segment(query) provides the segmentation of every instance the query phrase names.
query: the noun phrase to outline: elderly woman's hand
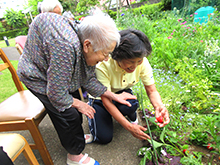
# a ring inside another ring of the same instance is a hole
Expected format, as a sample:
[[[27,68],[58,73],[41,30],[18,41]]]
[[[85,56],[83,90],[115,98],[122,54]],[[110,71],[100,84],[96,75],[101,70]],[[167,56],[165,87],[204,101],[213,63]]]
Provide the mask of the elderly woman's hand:
[[[95,109],[86,103],[74,98],[74,103],[73,101],[72,107],[76,108],[77,110],[83,114],[84,114],[91,119],[95,118],[94,117],[94,113],[96,112]]]
[[[116,100],[116,101],[126,105],[130,107],[132,105],[130,103],[125,100],[130,99],[137,99],[136,96],[135,96],[131,94],[126,92],[122,92],[121,94],[114,94],[117,95]]]
[[[108,90],[100,97],[106,97],[110,99],[111,100],[113,100],[122,104],[124,104],[130,107],[131,107],[131,104],[127,101],[125,100],[130,99],[137,99],[136,96],[133,95],[129,93],[125,92],[121,93],[122,94],[117,94],[113,93]]]

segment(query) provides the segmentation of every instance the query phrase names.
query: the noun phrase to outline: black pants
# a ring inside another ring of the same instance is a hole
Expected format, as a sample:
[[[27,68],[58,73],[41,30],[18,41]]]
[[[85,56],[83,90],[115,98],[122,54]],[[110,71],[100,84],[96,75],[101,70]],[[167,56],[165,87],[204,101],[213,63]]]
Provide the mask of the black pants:
[[[84,134],[82,126],[82,115],[77,109],[72,107],[68,109],[67,109],[63,112],[59,112],[51,103],[46,95],[43,95],[35,92],[29,89],[43,104],[44,105],[49,116],[57,132],[62,145],[67,151],[69,153],[74,155],[78,155],[83,151],[85,147],[85,143]],[[72,93],[73,97],[76,98],[80,99],[78,92],[77,90],[76,92]]]
[[[13,163],[12,161],[8,156],[6,152],[5,153],[2,146],[0,146],[0,164],[3,165],[13,165]]]
[[[94,115],[94,119],[88,119],[90,131],[94,138],[94,141],[104,144],[106,144],[112,141],[113,135],[113,125],[112,118],[111,114],[107,111],[103,105],[102,101],[100,100],[89,99],[89,103],[96,111],[96,113]],[[137,116],[136,111],[139,105],[138,102],[138,100],[134,99],[130,99],[132,100],[126,100],[133,106],[129,107],[127,105],[121,104],[117,102],[113,101],[114,104],[122,114],[123,115],[128,117],[131,121],[135,121]],[[116,93],[121,93],[124,91],[132,94],[132,90],[131,89],[127,89]]]

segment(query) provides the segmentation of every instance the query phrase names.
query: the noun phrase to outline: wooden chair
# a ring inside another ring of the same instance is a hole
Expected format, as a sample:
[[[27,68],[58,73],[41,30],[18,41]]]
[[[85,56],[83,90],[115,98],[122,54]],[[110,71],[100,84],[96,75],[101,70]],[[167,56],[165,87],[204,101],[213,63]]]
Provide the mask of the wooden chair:
[[[0,134],[0,146],[2,146],[4,151],[6,152],[10,159],[11,159],[13,163],[17,157],[18,157],[22,152],[30,165],[39,165],[39,164],[34,154],[25,138],[19,134],[15,133],[7,133],[5,134]]]
[[[51,165],[54,163],[53,162],[48,151],[44,142],[38,126],[45,116],[46,115],[46,111],[43,105],[39,100],[39,99],[32,94],[29,90],[24,90],[24,89],[16,73],[15,69],[1,48],[0,50],[0,56],[4,63],[0,65],[0,71],[7,69],[9,69],[18,92],[11,96],[1,103],[0,104],[0,132],[11,131],[29,130],[35,143],[36,144],[30,144],[30,148],[39,150],[39,152],[45,164],[46,165]]]

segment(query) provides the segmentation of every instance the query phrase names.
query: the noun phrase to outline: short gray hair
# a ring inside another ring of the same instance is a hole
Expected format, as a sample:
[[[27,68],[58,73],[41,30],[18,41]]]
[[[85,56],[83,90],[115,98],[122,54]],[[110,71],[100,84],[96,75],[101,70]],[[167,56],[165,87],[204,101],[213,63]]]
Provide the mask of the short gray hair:
[[[41,11],[44,12],[52,12],[56,6],[59,6],[61,10],[61,12],[63,12],[63,8],[61,4],[58,0],[43,0],[43,2],[41,4]]]
[[[94,52],[96,52],[100,50],[103,50],[107,48],[115,41],[117,43],[117,47],[119,45],[120,41],[120,35],[117,28],[115,23],[113,19],[109,16],[101,15],[95,15],[93,16],[88,16],[84,18],[82,22],[78,25],[79,29],[78,30],[78,35],[80,39],[81,43],[83,43],[87,38],[91,42]]]

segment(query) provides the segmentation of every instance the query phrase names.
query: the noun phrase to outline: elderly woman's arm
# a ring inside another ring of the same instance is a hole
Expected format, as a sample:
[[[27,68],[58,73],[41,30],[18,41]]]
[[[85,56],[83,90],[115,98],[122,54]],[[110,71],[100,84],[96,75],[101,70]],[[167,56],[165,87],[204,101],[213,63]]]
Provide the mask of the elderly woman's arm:
[[[120,94],[116,94],[108,90],[107,91],[106,83],[105,86],[99,81],[97,79],[95,74],[93,74],[86,85],[84,87],[93,97],[97,97],[104,96],[111,100],[113,100],[122,104],[124,104],[128,106],[131,106],[129,102],[125,101],[128,99],[136,99],[136,96],[132,95],[128,93],[124,92]]]

